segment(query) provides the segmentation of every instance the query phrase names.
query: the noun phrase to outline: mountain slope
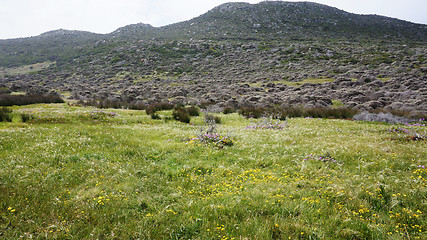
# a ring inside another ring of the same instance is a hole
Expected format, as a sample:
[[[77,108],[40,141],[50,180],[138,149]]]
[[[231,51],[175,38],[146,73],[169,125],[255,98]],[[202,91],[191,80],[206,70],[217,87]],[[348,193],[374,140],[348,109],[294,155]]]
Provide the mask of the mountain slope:
[[[172,37],[186,39],[190,38],[203,39],[247,39],[251,40],[292,39],[306,40],[343,38],[347,39],[364,38],[405,39],[419,41],[427,41],[427,26],[381,16],[352,14],[335,8],[320,4],[308,2],[262,2],[258,4],[240,3],[228,3],[221,5],[202,15],[191,20],[166,26],[161,29],[163,33],[162,37],[167,38]]]
[[[125,48],[137,41],[208,40],[222,41],[222,40],[242,42],[253,41],[328,41],[333,40],[358,41],[381,40],[425,43],[427,39],[427,26],[381,16],[352,14],[335,8],[320,4],[308,2],[291,2],[269,1],[256,4],[242,3],[227,3],[219,6],[200,16],[187,21],[156,28],[146,24],[135,24],[122,27],[111,33],[103,35],[86,32],[76,31],[59,30],[48,32],[36,37],[6,40],[0,40],[0,67],[8,67],[25,65],[48,61],[64,61],[68,63],[74,59],[86,55],[97,55],[101,56],[109,53],[114,48]]]
[[[67,94],[74,99],[145,104],[162,101],[172,101],[184,104],[212,104],[219,107],[284,106],[330,107],[334,100],[349,107],[368,110],[384,108],[427,113],[427,57],[426,26],[380,16],[351,14],[325,5],[309,3],[264,2],[259,4],[235,3],[221,5],[194,19],[159,28],[144,24],[129,25],[105,35],[62,30],[50,32],[34,38],[1,41],[0,63],[14,65],[49,60],[57,62],[48,68],[27,74],[19,74],[20,71],[7,71],[0,69],[0,85],[13,91],[44,93],[55,91]]]
[[[36,37],[0,41],[0,66],[17,66],[49,60],[53,61],[66,57],[71,58],[80,55],[79,50],[89,46],[93,46],[98,40],[113,41],[126,41],[160,39],[165,40],[172,40],[176,39],[183,40],[195,39],[216,40],[262,40],[266,41],[275,40],[297,40],[301,41],[314,40],[348,39],[348,40],[377,39],[412,41],[426,42],[427,38],[427,26],[391,18],[373,15],[362,15],[352,14],[335,8],[320,4],[308,2],[262,2],[257,4],[241,3],[227,3],[219,6],[200,16],[187,21],[158,28],[145,24],[135,24],[123,27],[109,34],[101,35],[87,32],[60,30],[48,32]]]
[[[128,40],[149,39],[155,37],[157,33],[158,29],[148,24],[139,23],[137,24],[133,24],[122,27],[109,34],[108,34],[104,37],[112,39]]]
[[[35,37],[14,39],[4,40],[0,40],[0,66],[8,67],[24,65],[47,61],[55,61],[61,58],[68,57],[79,57],[79,51],[89,45],[92,45],[101,39],[102,35],[83,31],[73,31],[61,29],[47,32]]]

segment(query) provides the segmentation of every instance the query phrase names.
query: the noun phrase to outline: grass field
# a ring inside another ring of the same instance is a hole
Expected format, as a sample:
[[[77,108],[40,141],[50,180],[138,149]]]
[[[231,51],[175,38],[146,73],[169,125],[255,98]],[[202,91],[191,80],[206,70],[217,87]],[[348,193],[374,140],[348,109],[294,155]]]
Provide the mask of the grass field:
[[[36,72],[44,69],[47,68],[53,64],[55,64],[55,62],[51,62],[47,61],[48,62],[44,62],[35,64],[27,65],[19,67],[9,68],[0,68],[0,76],[10,75],[25,74],[33,72]]]
[[[219,134],[233,139],[233,146],[219,146],[194,140],[203,124],[203,117],[193,117],[189,125],[175,121],[153,120],[143,111],[119,110],[104,110],[60,104],[44,105],[40,104],[12,108],[17,113],[29,113],[35,117],[27,124],[16,119],[11,123],[0,123],[0,238],[5,239],[426,239],[427,185],[427,140],[415,138],[416,133],[426,135],[426,126],[411,126],[327,119],[289,119],[282,129],[252,128],[262,123],[233,114],[218,114],[223,122],[216,127]],[[163,117],[171,115],[170,111],[163,111],[158,114]]]

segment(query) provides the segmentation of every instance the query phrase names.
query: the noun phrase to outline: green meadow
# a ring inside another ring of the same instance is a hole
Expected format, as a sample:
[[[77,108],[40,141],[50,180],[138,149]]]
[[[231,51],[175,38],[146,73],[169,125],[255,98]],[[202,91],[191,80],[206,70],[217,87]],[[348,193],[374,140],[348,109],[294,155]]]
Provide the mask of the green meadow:
[[[276,123],[284,128],[261,128],[262,120],[247,119],[237,114],[214,114],[222,119],[216,127],[217,134],[231,138],[232,146],[201,142],[196,138],[204,126],[203,116],[192,117],[190,125],[169,119],[171,111],[157,112],[164,120],[154,120],[143,111],[108,109],[74,106],[67,104],[38,104],[12,108],[14,113],[27,113],[34,117],[27,122],[22,122],[17,115],[12,122],[0,123],[0,239],[7,239],[423,239],[427,239],[427,140],[415,136],[427,135],[426,126],[411,126],[346,120],[293,118]]]

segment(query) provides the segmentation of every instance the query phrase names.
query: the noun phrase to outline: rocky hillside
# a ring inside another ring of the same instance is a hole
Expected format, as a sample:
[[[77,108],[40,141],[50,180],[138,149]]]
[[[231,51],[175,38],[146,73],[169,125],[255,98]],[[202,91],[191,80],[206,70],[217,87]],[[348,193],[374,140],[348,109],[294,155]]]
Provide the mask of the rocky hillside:
[[[165,41],[178,40],[196,40],[264,41],[278,40],[287,41],[350,40],[383,39],[389,41],[408,41],[423,42],[427,41],[427,26],[376,15],[361,15],[349,13],[335,8],[320,4],[308,2],[291,2],[269,1],[257,4],[241,3],[227,3],[219,6],[200,16],[190,20],[158,28],[145,24],[134,24],[123,27],[109,34],[104,35],[78,31],[59,30],[48,32],[36,37],[6,40],[0,40],[0,66],[6,67],[23,65],[66,58],[74,58],[83,54],[85,50],[89,50],[100,41],[106,42],[115,41],[138,41],[161,40]]]
[[[55,91],[74,99],[84,100],[121,101],[143,104],[161,101],[171,101],[187,104],[198,104],[207,103],[219,109],[223,107],[271,106],[334,107],[341,105],[369,110],[382,108],[427,113],[427,26],[379,16],[351,14],[328,6],[306,2],[263,2],[258,4],[236,3],[223,4],[200,16],[191,20],[159,28],[144,24],[129,25],[105,35],[63,30],[49,32],[33,38],[0,41],[0,63],[4,72],[11,67],[40,62],[51,61],[52,65],[48,68],[27,74],[12,74],[0,75],[0,87],[6,87],[14,91],[38,92],[45,93]]]
[[[196,39],[207,39],[270,40],[274,39],[289,40],[299,40],[303,41],[325,39],[345,39],[349,40],[369,38],[382,38],[390,40],[397,39],[405,39],[427,41],[427,29],[425,25],[414,24],[396,19],[373,15],[362,15],[352,14],[335,8],[320,4],[308,2],[292,2],[270,1],[257,4],[241,3],[229,3],[221,5],[202,15],[189,21],[175,24],[161,28],[159,36],[166,39],[171,37],[185,39],[191,38]]]
[[[35,37],[4,40],[0,40],[0,67],[7,67],[27,65],[47,61],[54,61],[58,59],[69,57],[78,57],[80,54],[80,50],[96,43],[103,35],[80,31],[73,31],[60,29],[58,30],[47,32]]]

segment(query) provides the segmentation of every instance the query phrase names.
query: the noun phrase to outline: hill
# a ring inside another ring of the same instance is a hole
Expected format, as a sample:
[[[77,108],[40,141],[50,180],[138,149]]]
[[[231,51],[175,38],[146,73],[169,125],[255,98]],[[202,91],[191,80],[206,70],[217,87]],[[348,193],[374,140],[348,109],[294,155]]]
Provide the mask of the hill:
[[[95,43],[102,35],[81,31],[73,31],[60,29],[58,30],[47,32],[35,37],[4,40],[0,40],[0,66],[5,67],[19,66],[43,62],[46,61],[54,61],[66,57],[79,57],[80,50],[91,44]]]
[[[241,3],[227,3],[219,6],[200,16],[187,21],[156,28],[146,24],[134,24],[120,28],[109,34],[104,35],[78,31],[59,30],[48,32],[36,37],[18,39],[0,40],[0,66],[14,66],[30,64],[69,57],[75,57],[81,54],[80,50],[90,47],[98,41],[127,41],[142,40],[146,41],[154,39],[167,41],[174,40],[188,40],[192,39],[209,40],[257,41],[286,40],[301,41],[324,40],[343,40],[384,39],[388,41],[402,40],[407,41],[419,41],[423,42],[427,40],[427,26],[376,15],[361,15],[349,13],[335,8],[320,4],[308,2],[293,2],[270,1],[257,4]]]
[[[218,6],[207,13],[193,19],[161,28],[163,38],[200,39],[206,39],[271,40],[275,39],[286,40],[298,40],[303,41],[325,39],[344,39],[351,40],[369,38],[400,39],[422,41],[427,40],[427,29],[425,25],[416,24],[396,19],[381,16],[352,14],[329,6],[310,2],[296,2],[268,1],[257,4],[241,3],[228,3]]]
[[[223,4],[200,16],[190,20],[158,28],[145,24],[135,24],[123,27],[109,34],[101,35],[84,32],[60,30],[47,33],[31,38],[0,41],[0,85],[15,91],[47,93],[55,90],[75,100],[87,100],[148,103],[163,101],[171,101],[187,104],[209,103],[216,107],[279,106],[295,105],[310,107],[332,107],[334,102],[364,110],[372,110],[384,108],[427,113],[426,91],[427,55],[427,26],[381,16],[352,14],[329,6],[307,2],[268,2],[256,4],[240,3]],[[34,70],[33,63],[47,62],[44,66]]]

